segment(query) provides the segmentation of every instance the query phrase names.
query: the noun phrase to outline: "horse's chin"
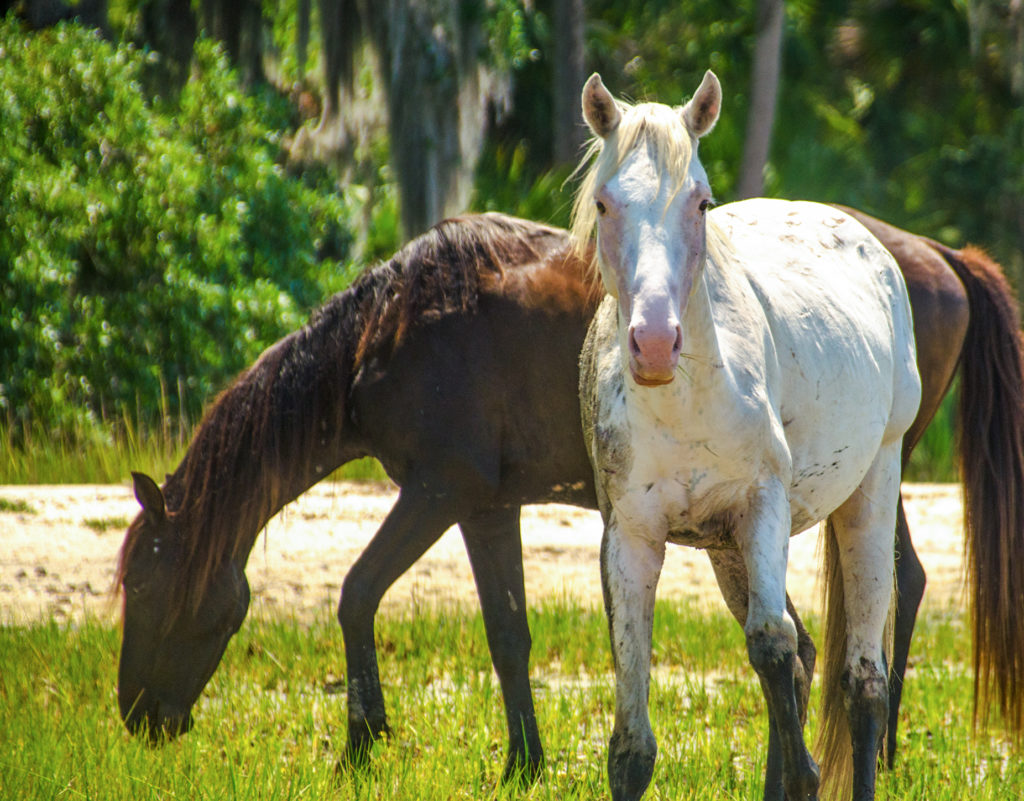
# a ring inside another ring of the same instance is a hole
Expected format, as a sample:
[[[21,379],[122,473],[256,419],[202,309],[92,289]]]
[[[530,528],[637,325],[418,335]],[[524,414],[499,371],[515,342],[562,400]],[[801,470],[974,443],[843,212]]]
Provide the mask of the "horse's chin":
[[[644,387],[653,387],[664,386],[671,383],[674,379],[674,371],[669,371],[666,373],[656,372],[642,372],[635,366],[631,364],[630,369],[631,376],[637,385]]]

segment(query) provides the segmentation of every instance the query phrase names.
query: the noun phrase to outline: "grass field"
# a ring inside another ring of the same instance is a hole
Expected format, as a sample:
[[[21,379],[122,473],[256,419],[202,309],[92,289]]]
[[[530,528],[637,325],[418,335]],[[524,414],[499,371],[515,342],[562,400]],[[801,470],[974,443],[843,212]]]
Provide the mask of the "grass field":
[[[492,673],[479,613],[434,609],[381,619],[377,630],[382,674],[394,737],[374,750],[371,769],[338,773],[335,763],[345,741],[344,659],[340,632],[332,620],[311,624],[249,620],[236,637],[196,709],[196,729],[170,745],[156,749],[128,736],[117,718],[115,690],[118,631],[99,622],[0,627],[0,798],[6,799],[417,799],[587,799],[607,797],[604,763],[613,703],[613,683],[603,613],[565,601],[548,603],[531,614],[534,639],[532,674],[548,761],[545,779],[529,789],[504,788],[498,784],[506,745],[500,691]],[[698,617],[678,603],[658,605],[651,710],[660,751],[649,799],[760,799],[767,723],[737,625],[724,616]],[[930,612],[922,618],[914,648],[916,657],[905,697],[898,769],[879,778],[880,798],[981,801],[1024,798],[1024,765],[999,736],[971,734],[969,639],[959,614]]]

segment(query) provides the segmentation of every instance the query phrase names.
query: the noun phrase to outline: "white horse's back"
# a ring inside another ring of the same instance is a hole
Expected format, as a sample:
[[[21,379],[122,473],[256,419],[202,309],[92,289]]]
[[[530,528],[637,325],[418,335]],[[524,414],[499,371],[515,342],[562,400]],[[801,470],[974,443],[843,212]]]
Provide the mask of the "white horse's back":
[[[899,440],[915,416],[920,395],[909,303],[900,270],[892,257],[862,225],[840,211],[821,204],[760,199],[725,205],[711,214],[711,223],[720,228],[734,255],[721,269],[742,272],[765,315],[777,361],[778,374],[767,376],[772,403],[776,404],[792,459],[791,501],[794,533],[824,518],[854,491],[881,445]]]

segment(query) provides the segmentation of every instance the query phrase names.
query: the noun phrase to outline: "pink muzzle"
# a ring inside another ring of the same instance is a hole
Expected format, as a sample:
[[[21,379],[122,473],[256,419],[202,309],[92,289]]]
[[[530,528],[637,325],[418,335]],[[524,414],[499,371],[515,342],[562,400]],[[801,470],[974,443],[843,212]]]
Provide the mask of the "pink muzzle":
[[[666,385],[674,379],[682,345],[682,332],[679,324],[667,321],[661,325],[638,324],[630,326],[628,334],[629,358],[630,371],[637,384],[647,387]]]

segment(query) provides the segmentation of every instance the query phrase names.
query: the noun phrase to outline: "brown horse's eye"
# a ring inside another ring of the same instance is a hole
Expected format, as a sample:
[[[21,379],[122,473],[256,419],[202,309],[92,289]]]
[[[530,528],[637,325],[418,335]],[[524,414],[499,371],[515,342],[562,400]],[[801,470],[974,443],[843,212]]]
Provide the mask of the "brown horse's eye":
[[[598,214],[603,216],[607,210],[605,206],[602,201],[598,200],[596,202],[596,207]]]

